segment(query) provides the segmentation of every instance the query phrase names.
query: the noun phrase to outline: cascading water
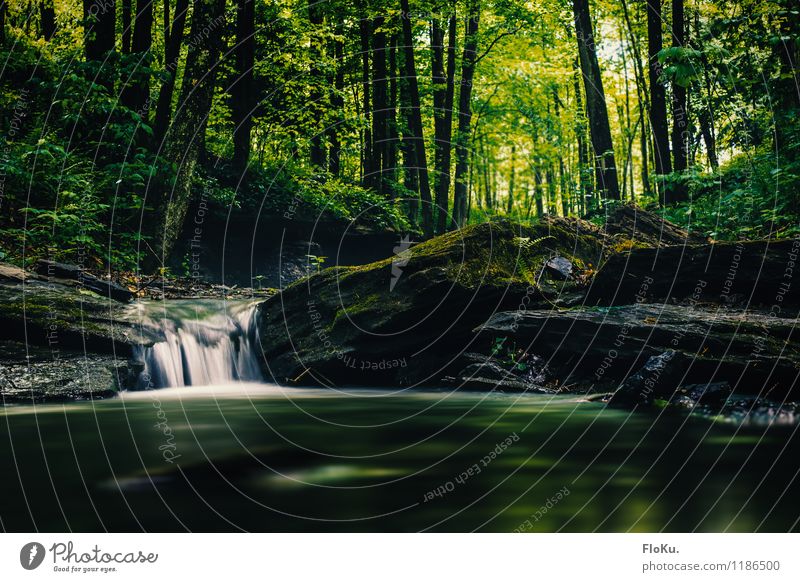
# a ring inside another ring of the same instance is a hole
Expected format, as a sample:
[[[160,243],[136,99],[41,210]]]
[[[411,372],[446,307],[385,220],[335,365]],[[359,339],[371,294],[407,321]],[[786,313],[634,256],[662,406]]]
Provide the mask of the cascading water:
[[[138,389],[185,386],[195,386],[228,383],[234,381],[264,381],[258,362],[258,335],[256,302],[215,301],[211,300],[174,300],[165,302],[142,302],[138,306],[140,321],[149,326],[158,326],[165,340],[139,348],[138,356],[145,366],[138,380]]]

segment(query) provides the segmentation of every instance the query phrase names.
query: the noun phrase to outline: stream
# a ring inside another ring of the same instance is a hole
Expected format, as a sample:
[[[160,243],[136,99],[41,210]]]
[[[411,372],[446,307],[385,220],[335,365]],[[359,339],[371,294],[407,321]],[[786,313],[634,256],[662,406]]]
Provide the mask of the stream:
[[[163,315],[162,304],[140,307],[142,317],[163,322],[166,341],[141,352],[152,387],[172,384],[180,387],[126,392],[114,399],[57,404],[8,406],[1,409],[0,462],[0,526],[7,531],[638,531],[797,531],[800,517],[798,467],[800,443],[793,426],[750,426],[671,413],[628,412],[573,396],[452,392],[448,390],[290,389],[264,382],[255,358],[257,342],[251,304],[176,303]]]

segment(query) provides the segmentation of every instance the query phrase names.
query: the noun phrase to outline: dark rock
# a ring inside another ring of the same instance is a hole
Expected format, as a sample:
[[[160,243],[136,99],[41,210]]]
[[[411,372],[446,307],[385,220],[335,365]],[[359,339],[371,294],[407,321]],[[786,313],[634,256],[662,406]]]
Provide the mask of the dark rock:
[[[627,241],[632,246],[645,246],[655,248],[667,246],[708,243],[707,239],[698,235],[691,234],[684,229],[664,219],[656,214],[642,209],[634,205],[626,204],[616,206],[606,215],[604,228],[606,233],[611,236],[620,244]]]
[[[3,344],[2,375],[0,379],[0,401],[4,404],[18,404],[103,399],[115,396],[118,391],[129,386],[130,378],[127,359],[107,356],[64,351],[53,352],[28,348],[26,352],[26,357],[14,359],[14,354],[22,351],[10,349],[7,342]]]
[[[686,357],[678,354],[671,349],[661,354],[648,358],[643,367],[634,374],[625,379],[611,397],[610,404],[634,405],[639,404],[650,404],[656,399],[664,399],[669,400],[681,382],[688,363]]]
[[[527,351],[545,357],[552,372],[564,383],[619,383],[646,364],[649,359],[670,350],[682,355],[682,377],[678,385],[727,381],[738,392],[755,392],[768,385],[778,393],[787,394],[795,390],[800,360],[800,344],[794,330],[794,320],[774,317],[764,313],[658,304],[640,304],[631,306],[561,310],[533,310],[497,313],[478,329],[478,344],[487,343],[498,337],[507,337]]]
[[[550,275],[562,280],[566,280],[571,278],[573,269],[572,263],[568,260],[560,256],[556,256],[547,261],[546,268]]]
[[[36,273],[44,277],[73,281],[91,291],[108,298],[125,303],[135,298],[135,293],[111,281],[100,279],[89,273],[79,266],[67,264],[46,260],[39,260],[36,265]]]
[[[712,406],[722,406],[732,393],[732,388],[728,382],[716,382],[714,383],[698,384],[683,386],[680,388],[682,393],[695,402]]]
[[[505,309],[544,307],[582,289],[580,282],[568,280],[553,290],[538,284],[545,263],[556,254],[572,262],[575,273],[583,273],[602,257],[604,238],[592,228],[561,219],[530,227],[504,222],[471,226],[410,247],[408,253],[361,267],[339,267],[327,269],[285,289],[281,294],[261,304],[261,342],[268,367],[265,373],[281,383],[384,385],[434,385],[444,376],[455,376],[464,366],[456,367],[458,354],[487,346],[475,345],[471,330],[493,312]],[[374,363],[385,360],[402,364],[375,369]]]
[[[800,256],[800,239],[792,240],[725,243],[659,248],[635,248],[613,255],[604,263],[592,282],[586,301],[589,305],[622,305],[645,301],[652,302],[709,302],[746,306],[765,305],[776,315],[796,317],[800,301],[800,270],[797,261]]]
[[[135,345],[149,345],[162,339],[161,330],[139,324],[136,317],[135,306],[122,304],[76,286],[33,280],[23,284],[0,282],[0,339],[20,341],[32,346],[44,346],[52,351],[65,350],[86,350],[93,353],[116,354],[127,357]]]
[[[505,379],[488,378],[482,377],[475,376],[455,379],[454,385],[459,389],[467,390],[490,391],[520,393],[524,392],[543,393],[552,393],[553,391],[541,386],[522,381],[512,376]]]

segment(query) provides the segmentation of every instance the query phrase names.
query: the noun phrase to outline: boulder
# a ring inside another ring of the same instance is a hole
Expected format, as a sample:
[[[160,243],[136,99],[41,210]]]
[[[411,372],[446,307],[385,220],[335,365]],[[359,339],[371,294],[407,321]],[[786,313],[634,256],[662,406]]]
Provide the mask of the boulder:
[[[654,302],[709,302],[735,306],[765,306],[773,315],[796,316],[800,300],[800,238],[790,240],[720,243],[689,246],[675,246],[663,248],[634,248],[612,255],[605,261],[591,284],[586,301],[590,305],[624,305],[643,301]]]
[[[562,382],[615,389],[642,368],[656,364],[665,353],[674,352],[675,362],[669,367],[680,373],[680,378],[671,380],[671,390],[681,385],[727,381],[736,391],[755,394],[770,390],[773,394],[794,395],[800,366],[800,342],[797,337],[794,320],[770,316],[766,313],[730,309],[722,307],[681,306],[665,304],[635,304],[615,307],[513,311],[497,313],[475,331],[478,345],[506,338],[527,351],[545,357],[552,372]]]
[[[24,357],[13,357],[22,351],[22,345],[16,349],[3,341],[2,374],[0,378],[0,404],[20,404],[103,399],[115,396],[118,390],[131,386],[133,374],[126,358],[118,358],[110,355],[82,354],[78,352],[59,351],[53,352],[42,349],[27,349]]]
[[[443,376],[453,376],[462,369],[455,366],[460,353],[473,350],[472,329],[497,311],[569,304],[582,297],[587,275],[604,253],[605,237],[598,229],[582,221],[555,219],[531,227],[507,222],[478,224],[414,245],[399,240],[395,256],[365,266],[330,268],[296,283],[260,305],[260,334],[267,375],[280,383],[334,385],[437,385]],[[570,262],[574,276],[569,280],[559,280],[544,266],[556,256]]]
[[[695,234],[691,234],[686,230],[664,219],[656,214],[642,209],[635,205],[623,204],[612,208],[604,217],[604,229],[606,234],[615,240],[618,246],[658,248],[668,246],[704,244],[709,241],[703,237]]]

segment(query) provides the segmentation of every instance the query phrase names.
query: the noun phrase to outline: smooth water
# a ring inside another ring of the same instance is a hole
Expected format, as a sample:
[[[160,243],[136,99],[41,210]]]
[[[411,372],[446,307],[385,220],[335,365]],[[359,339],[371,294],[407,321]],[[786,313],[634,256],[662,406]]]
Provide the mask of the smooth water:
[[[2,430],[0,449],[0,519],[3,530],[82,531],[239,531],[473,531],[779,531],[798,530],[800,443],[793,427],[742,427],[682,416],[624,412],[575,398],[534,395],[465,394],[444,392],[335,391],[292,389],[240,383],[202,388],[182,388],[129,393],[115,400],[57,405],[8,407],[0,411]]]
[[[136,305],[136,315],[143,324],[161,329],[165,339],[152,346],[139,348],[137,356],[144,362],[144,370],[139,379],[139,389],[220,384],[235,381],[263,381],[257,354],[257,330],[256,307],[259,302],[249,301],[189,300],[174,300],[166,302],[143,301]]]

